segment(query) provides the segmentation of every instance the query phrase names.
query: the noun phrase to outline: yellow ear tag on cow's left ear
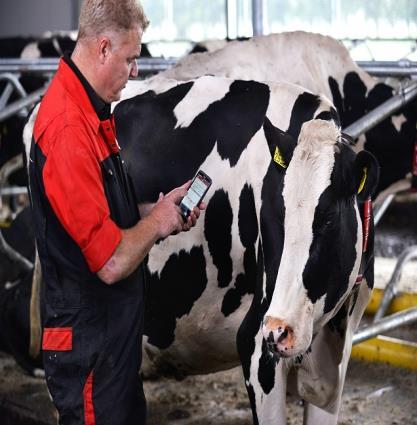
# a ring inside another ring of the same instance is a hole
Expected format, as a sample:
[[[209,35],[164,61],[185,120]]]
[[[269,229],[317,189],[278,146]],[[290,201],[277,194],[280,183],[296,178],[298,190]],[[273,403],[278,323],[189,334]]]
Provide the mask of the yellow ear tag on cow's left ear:
[[[274,156],[273,160],[279,165],[284,168],[287,168],[287,166],[283,157],[278,147],[276,147],[275,150]]]
[[[363,174],[359,187],[357,194],[360,194],[362,191],[364,187],[366,181],[367,175],[367,169],[366,166],[363,170]]]

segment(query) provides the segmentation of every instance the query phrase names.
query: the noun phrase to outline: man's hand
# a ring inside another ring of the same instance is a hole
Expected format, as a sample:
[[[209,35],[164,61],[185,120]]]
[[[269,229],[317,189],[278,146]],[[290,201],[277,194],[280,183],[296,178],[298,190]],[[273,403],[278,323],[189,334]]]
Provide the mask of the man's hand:
[[[192,180],[189,180],[181,186],[171,190],[168,194],[164,195],[160,194],[160,199],[163,195],[163,199],[171,199],[178,205],[186,194],[190,186],[191,186]],[[206,208],[205,202],[201,202],[199,206],[194,208],[191,212],[186,221],[183,220],[182,227],[181,231],[188,231],[195,226],[198,219],[200,215],[200,211]],[[175,234],[179,232],[174,232]]]
[[[158,239],[162,239],[172,234],[190,230],[191,227],[195,226],[201,210],[205,209],[205,204],[201,203],[199,206],[194,208],[186,222],[184,222],[179,205],[180,201],[185,195],[192,181],[188,181],[183,185],[174,189],[165,196],[161,193],[158,200],[155,204],[141,204],[139,207],[142,218],[136,225],[129,229],[122,230],[122,239],[111,257],[101,269],[97,273],[101,280],[108,284],[112,284],[131,274],[137,266],[144,258]]]

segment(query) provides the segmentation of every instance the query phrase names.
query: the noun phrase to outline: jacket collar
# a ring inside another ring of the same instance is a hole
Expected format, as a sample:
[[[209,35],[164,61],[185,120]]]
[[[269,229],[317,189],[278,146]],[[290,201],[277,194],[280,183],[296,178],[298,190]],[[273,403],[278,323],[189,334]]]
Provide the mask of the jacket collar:
[[[107,120],[110,118],[110,105],[102,100],[98,95],[82,73],[76,65],[72,60],[70,56],[70,52],[65,52],[63,58],[64,62],[68,65],[77,77],[83,86],[96,113],[100,121]]]
[[[58,70],[56,74],[56,77],[60,82],[68,95],[79,108],[81,112],[85,117],[95,134],[97,134],[100,125],[100,121],[84,87],[80,80],[68,64],[61,57],[59,64]]]

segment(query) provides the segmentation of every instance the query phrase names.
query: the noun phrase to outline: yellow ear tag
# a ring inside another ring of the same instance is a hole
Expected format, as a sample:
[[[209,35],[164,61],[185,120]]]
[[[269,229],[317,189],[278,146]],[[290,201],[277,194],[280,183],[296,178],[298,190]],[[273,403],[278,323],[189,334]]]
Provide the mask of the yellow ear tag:
[[[363,170],[364,173],[363,174],[359,187],[357,194],[360,194],[362,191],[364,187],[366,181],[367,175],[367,170],[366,166]]]
[[[287,168],[287,166],[278,147],[275,148],[274,158],[273,158],[275,162],[279,165],[284,168]]]

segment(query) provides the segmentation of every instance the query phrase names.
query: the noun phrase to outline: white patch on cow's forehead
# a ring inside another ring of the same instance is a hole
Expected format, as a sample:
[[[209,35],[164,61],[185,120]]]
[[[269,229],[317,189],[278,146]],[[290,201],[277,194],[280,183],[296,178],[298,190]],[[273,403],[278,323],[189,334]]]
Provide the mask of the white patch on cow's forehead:
[[[178,104],[174,110],[174,113],[177,119],[177,123],[175,128],[182,127],[188,127],[196,117],[207,109],[210,104],[223,98],[229,91],[230,86],[233,80],[222,79],[209,76],[205,76],[195,80],[192,87],[183,100]]]
[[[339,136],[339,132],[334,124],[330,122],[321,120],[315,120],[304,124],[301,130],[298,142],[284,180],[283,196],[286,209],[286,222],[295,217],[300,216],[300,211],[304,211],[309,214],[312,220],[314,216],[314,210],[317,205],[320,196],[330,183],[330,179],[334,164],[334,156],[336,141]],[[307,228],[306,223],[303,221],[303,228]]]

